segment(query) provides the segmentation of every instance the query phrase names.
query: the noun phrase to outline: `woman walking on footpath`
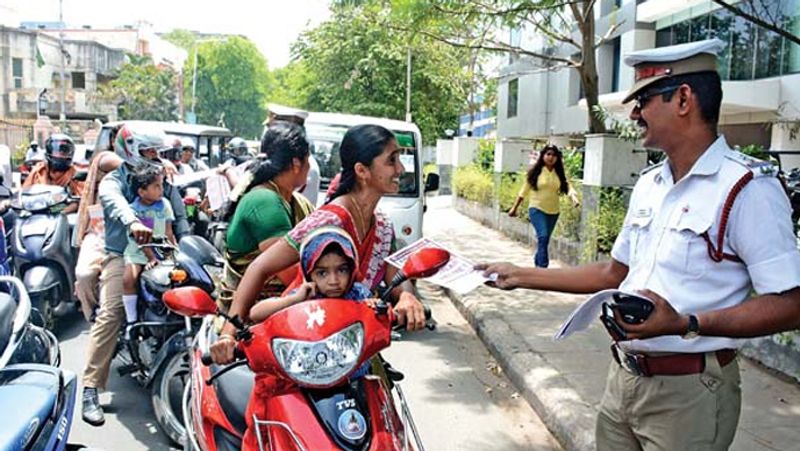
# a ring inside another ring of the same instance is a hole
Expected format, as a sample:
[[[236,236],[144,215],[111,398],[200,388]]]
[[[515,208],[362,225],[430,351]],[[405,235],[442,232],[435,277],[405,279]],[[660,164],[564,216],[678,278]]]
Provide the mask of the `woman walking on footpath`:
[[[527,173],[526,181],[508,214],[513,217],[517,215],[518,208],[526,196],[529,200],[529,219],[534,228],[537,238],[537,250],[534,258],[535,266],[545,268],[549,266],[548,246],[550,238],[555,227],[560,213],[559,196],[563,194],[568,194],[576,206],[579,202],[577,194],[568,182],[565,173],[562,154],[556,145],[549,144],[540,151],[537,161]]]

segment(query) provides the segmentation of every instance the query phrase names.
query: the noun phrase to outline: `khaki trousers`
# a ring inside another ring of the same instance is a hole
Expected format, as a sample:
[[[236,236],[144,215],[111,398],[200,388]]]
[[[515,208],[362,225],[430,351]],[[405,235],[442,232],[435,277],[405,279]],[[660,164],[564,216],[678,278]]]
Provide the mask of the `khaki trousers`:
[[[103,262],[106,256],[106,253],[104,248],[105,242],[103,237],[89,231],[85,236],[81,245],[76,266],[76,275],[75,287],[76,295],[80,302],[82,312],[86,320],[90,322],[95,309],[98,305],[98,284]]]
[[[736,360],[721,368],[714,353],[706,353],[706,367],[704,373],[676,376],[663,376],[643,377],[632,375],[615,362],[611,362],[604,394],[601,403],[596,430],[597,450],[602,451],[615,451],[632,450],[653,451],[727,450],[734,438],[740,414],[741,397],[739,367]]]
[[[119,330],[125,319],[124,305],[122,301],[123,287],[124,261],[122,256],[110,254],[103,261],[100,279],[100,309],[90,331],[89,344],[87,354],[87,362],[83,376],[83,387],[105,388],[108,378],[110,365],[116,348]]]

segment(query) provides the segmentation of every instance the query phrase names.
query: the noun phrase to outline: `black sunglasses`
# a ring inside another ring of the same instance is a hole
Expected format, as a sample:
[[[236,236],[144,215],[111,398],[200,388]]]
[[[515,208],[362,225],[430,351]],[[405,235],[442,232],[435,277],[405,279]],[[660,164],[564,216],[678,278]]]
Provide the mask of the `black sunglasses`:
[[[634,97],[635,102],[634,105],[635,108],[640,110],[644,108],[644,107],[651,98],[660,95],[664,95],[664,101],[669,102],[671,98],[672,93],[681,86],[674,85],[648,91],[638,95]]]

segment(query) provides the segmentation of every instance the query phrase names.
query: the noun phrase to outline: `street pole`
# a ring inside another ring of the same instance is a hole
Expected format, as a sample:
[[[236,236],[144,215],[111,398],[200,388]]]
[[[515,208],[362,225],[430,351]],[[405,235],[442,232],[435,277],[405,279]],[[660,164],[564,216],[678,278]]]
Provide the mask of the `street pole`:
[[[66,133],[66,108],[65,104],[66,98],[65,73],[65,60],[64,37],[63,26],[64,28],[63,15],[63,0],[59,0],[59,21],[62,28],[59,34],[59,47],[61,55],[60,78],[61,89],[60,110],[60,118],[62,130],[62,133]]]
[[[411,58],[411,49],[410,45],[407,49],[407,59],[406,94],[406,111],[405,118],[406,122],[411,122]]]
[[[193,117],[195,113],[195,103],[196,85],[197,63],[197,53],[198,51],[197,44],[195,41],[194,48],[193,68],[192,81],[192,99],[191,110]]]

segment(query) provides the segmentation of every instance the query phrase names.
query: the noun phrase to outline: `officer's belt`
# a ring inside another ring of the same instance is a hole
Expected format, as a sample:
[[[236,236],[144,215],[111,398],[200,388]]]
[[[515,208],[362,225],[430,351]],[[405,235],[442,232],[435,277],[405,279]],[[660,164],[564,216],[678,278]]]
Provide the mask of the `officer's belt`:
[[[648,377],[659,375],[684,375],[702,373],[705,369],[705,353],[683,353],[657,356],[638,353],[625,352],[616,344],[612,344],[611,351],[615,361],[624,369],[634,375]],[[737,352],[733,349],[722,349],[714,352],[721,367],[726,366],[735,359]]]

